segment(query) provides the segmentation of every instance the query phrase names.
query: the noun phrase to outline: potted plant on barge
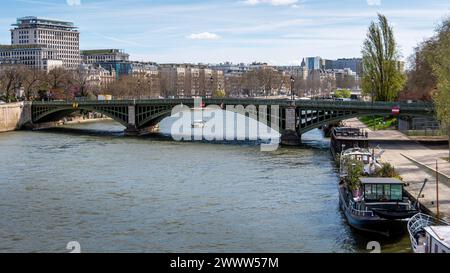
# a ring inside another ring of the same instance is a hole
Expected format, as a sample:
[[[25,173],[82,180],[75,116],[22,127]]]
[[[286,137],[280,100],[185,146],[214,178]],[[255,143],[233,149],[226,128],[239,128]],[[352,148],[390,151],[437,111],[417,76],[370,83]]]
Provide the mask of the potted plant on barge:
[[[360,179],[364,174],[364,164],[360,161],[354,159],[350,159],[345,161],[347,172],[347,176],[345,177],[345,181],[349,190],[353,192],[353,196],[356,197],[360,196],[360,190],[361,186]]]

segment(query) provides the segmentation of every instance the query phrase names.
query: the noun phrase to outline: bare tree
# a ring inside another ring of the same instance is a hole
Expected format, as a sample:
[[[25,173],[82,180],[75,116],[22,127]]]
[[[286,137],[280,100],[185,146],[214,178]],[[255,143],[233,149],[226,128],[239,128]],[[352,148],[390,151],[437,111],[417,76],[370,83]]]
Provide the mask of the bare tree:
[[[47,75],[46,80],[50,92],[50,96],[54,99],[69,99],[73,97],[69,89],[70,85],[73,81],[71,73],[63,68],[55,68],[50,71]]]
[[[70,82],[71,84],[78,96],[83,97],[88,97],[91,93],[91,86],[93,85],[90,81],[91,74],[88,68],[80,67],[79,68],[73,71],[71,77],[72,81]]]
[[[25,94],[25,99],[28,101],[32,100],[38,96],[38,90],[42,83],[45,82],[45,76],[46,78],[45,72],[42,71],[37,69],[33,69],[25,68],[24,70],[25,76],[24,74],[23,86]]]
[[[24,71],[25,67],[20,65],[2,65],[0,68],[0,90],[4,90],[4,97],[7,102],[11,102],[12,97],[14,92],[21,87],[24,79],[25,74]]]

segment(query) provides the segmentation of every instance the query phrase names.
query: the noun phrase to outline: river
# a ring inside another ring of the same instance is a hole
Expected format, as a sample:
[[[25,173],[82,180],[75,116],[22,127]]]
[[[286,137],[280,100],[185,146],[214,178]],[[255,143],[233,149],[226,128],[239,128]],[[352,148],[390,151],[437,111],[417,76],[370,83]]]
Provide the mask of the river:
[[[313,252],[367,252],[366,246],[369,241],[380,241],[384,252],[410,252],[407,236],[387,240],[357,233],[348,227],[338,207],[337,178],[335,167],[328,150],[328,144],[317,130],[304,136],[306,145],[299,148],[282,148],[274,152],[262,152],[255,143],[220,143],[177,142],[161,137],[132,138],[123,136],[121,126],[113,122],[100,122],[91,124],[71,125],[62,129],[33,132],[21,131],[0,134],[0,252],[68,252],[65,247],[70,240],[79,242],[83,252]]]

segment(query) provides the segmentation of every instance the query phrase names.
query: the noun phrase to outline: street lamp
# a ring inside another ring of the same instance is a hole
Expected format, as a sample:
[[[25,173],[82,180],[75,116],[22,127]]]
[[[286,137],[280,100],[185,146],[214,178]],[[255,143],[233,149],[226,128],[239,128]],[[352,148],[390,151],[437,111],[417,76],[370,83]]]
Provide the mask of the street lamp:
[[[294,90],[295,79],[292,75],[290,79],[291,83],[291,100],[294,101],[295,99],[294,95],[294,91],[293,88]]]
[[[152,83],[151,79],[149,79],[151,78],[147,79],[147,84],[149,89],[148,92],[147,99],[152,97],[153,96]]]
[[[374,90],[375,82],[375,78],[372,76],[371,80],[372,84],[371,93],[372,109],[372,114],[374,110],[374,100],[375,94]],[[373,113],[373,126],[375,132],[376,129],[375,120],[375,116]]]
[[[140,89],[141,81],[139,78],[137,82],[138,86],[138,94],[139,100],[141,97],[141,90]]]
[[[211,92],[210,97],[212,97],[214,90],[213,89],[214,81],[214,77],[211,76],[210,81],[210,86]]]

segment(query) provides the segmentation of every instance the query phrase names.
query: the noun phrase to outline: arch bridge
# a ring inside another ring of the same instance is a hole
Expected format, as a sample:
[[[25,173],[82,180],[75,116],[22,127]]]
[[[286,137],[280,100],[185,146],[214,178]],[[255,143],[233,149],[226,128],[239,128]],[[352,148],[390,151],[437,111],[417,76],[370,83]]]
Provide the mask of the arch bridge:
[[[284,143],[297,142],[302,134],[319,127],[351,118],[375,115],[391,115],[394,108],[400,109],[399,116],[413,117],[418,116],[432,117],[434,113],[434,107],[432,103],[409,103],[363,102],[357,101],[353,102],[342,102],[327,100],[304,100],[296,101],[286,100],[240,99],[203,99],[204,105],[241,106],[257,110],[259,120],[266,119],[266,124],[270,124],[273,109],[277,110],[280,121],[280,130],[285,139]],[[155,99],[153,100],[124,100],[102,101],[61,101],[33,102],[31,106],[32,122],[36,124],[57,121],[77,111],[82,110],[101,113],[111,118],[125,126],[128,133],[137,133],[141,130],[157,125],[163,119],[170,116],[173,108],[179,105],[194,107],[195,99]],[[246,113],[255,115],[257,113]]]

